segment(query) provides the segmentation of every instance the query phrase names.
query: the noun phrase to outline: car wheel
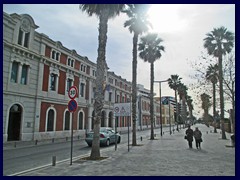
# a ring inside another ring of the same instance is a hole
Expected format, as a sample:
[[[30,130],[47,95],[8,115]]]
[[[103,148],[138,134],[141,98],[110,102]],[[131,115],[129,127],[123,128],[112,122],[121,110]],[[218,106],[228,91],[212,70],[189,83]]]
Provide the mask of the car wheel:
[[[110,145],[110,141],[111,140],[107,139],[106,144],[106,146],[109,146]]]
[[[119,136],[118,139],[117,143],[120,143],[121,139]]]

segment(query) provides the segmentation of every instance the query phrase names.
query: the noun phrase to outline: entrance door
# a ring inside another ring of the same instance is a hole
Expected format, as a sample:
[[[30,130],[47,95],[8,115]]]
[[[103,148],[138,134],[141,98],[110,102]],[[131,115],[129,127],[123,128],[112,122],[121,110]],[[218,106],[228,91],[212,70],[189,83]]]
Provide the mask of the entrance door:
[[[18,105],[16,104],[12,106],[9,113],[8,130],[8,141],[15,141],[20,140],[20,134],[21,120],[22,108]]]

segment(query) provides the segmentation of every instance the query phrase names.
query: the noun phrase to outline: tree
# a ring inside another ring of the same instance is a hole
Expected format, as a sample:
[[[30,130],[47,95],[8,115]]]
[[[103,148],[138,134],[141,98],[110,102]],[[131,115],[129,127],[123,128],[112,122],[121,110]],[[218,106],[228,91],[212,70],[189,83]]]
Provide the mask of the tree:
[[[132,52],[133,56],[132,65],[132,119],[133,123],[132,136],[132,145],[135,146],[137,145],[136,136],[136,113],[137,93],[137,50],[138,38],[142,33],[147,31],[150,24],[148,20],[147,19],[147,15],[146,15],[148,8],[149,7],[145,4],[128,4],[128,8],[127,9],[123,11],[127,14],[130,19],[128,20],[124,23],[124,27],[128,27],[128,28],[131,34],[133,31],[133,48]]]
[[[154,138],[154,128],[153,130],[154,114],[153,90],[154,78],[154,62],[158,59],[160,59],[162,55],[161,53],[165,50],[164,46],[161,45],[162,39],[158,37],[158,34],[154,33],[150,33],[145,36],[141,38],[141,42],[140,42],[138,50],[140,51],[139,54],[140,58],[144,60],[144,62],[149,62],[151,67],[151,71],[150,90],[150,112],[151,128],[151,132],[150,139],[153,140]]]
[[[182,83],[180,83],[178,87],[178,92],[180,100],[182,100],[181,110],[181,114],[180,112],[183,121],[185,125],[186,123],[187,115],[186,108],[186,104],[187,90],[188,90],[187,86]]]
[[[235,55],[231,53],[225,60],[224,63],[223,75],[224,75],[223,81],[224,89],[224,94],[226,95],[226,99],[230,100],[232,107],[232,111],[230,111],[231,120],[233,131],[235,131],[234,127],[235,119]]]
[[[171,75],[171,78],[168,79],[168,83],[170,88],[174,90],[175,94],[176,105],[176,109],[177,125],[177,132],[179,129],[178,130],[179,117],[178,104],[177,95],[177,91],[182,78],[179,77],[179,75]]]
[[[103,108],[104,102],[105,87],[106,88],[104,81],[105,82],[106,80],[104,75],[107,69],[106,56],[107,31],[108,27],[108,20],[120,14],[124,7],[124,4],[81,4],[79,7],[82,11],[87,13],[89,16],[96,15],[99,19],[99,24],[98,49],[97,66],[96,75],[96,82],[95,80],[96,86],[95,98],[94,107],[94,134],[90,159],[95,160],[93,159],[98,159],[100,156],[100,147],[99,134],[100,130],[101,112]]]
[[[222,139],[226,139],[226,137],[224,125],[224,105],[223,86],[223,79],[222,56],[226,54],[226,53],[230,53],[234,45],[234,34],[231,32],[226,29],[228,28],[222,27],[218,28],[214,28],[211,32],[206,34],[207,37],[204,40],[204,48],[206,48],[208,52],[208,54],[218,58],[219,72],[219,79],[220,93],[219,91],[220,97],[220,110],[221,114],[220,115],[221,119]]]
[[[210,119],[209,115],[208,111],[209,113],[209,108],[210,108],[212,104],[211,105],[210,98],[211,98],[208,94],[204,93],[202,95],[201,93],[202,107],[203,111],[204,109],[204,113],[203,118],[207,126],[209,126],[209,123]]]
[[[216,84],[218,81],[218,68],[219,70],[218,64],[213,65],[215,66],[212,65],[208,66],[206,73],[206,79],[212,83],[213,87],[213,110],[214,126],[214,132],[217,133],[216,122]]]
[[[194,110],[192,102],[193,102],[193,100],[191,96],[187,96],[186,101],[187,101],[187,105],[189,110],[189,115],[191,123],[193,123],[193,112],[192,111]]]

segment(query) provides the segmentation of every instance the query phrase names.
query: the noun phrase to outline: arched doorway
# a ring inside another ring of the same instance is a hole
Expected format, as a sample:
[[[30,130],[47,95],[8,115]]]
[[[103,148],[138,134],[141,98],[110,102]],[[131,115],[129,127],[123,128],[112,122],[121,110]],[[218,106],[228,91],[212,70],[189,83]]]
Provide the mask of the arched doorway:
[[[17,104],[14,104],[10,109],[9,113],[8,128],[8,141],[15,141],[20,140],[20,132],[21,124],[22,110],[21,106]]]

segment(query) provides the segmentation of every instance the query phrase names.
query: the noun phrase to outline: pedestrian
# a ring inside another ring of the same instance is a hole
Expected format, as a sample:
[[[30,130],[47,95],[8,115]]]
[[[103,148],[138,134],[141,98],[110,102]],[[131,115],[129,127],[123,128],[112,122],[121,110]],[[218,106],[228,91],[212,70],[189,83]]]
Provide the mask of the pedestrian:
[[[201,131],[197,128],[199,127],[196,127],[194,132],[193,133],[195,139],[196,145],[197,150],[199,147],[201,149],[202,135]]]
[[[188,142],[189,148],[192,148],[193,136],[193,130],[192,130],[190,125],[188,125],[188,128],[185,133],[186,133],[186,138]]]

